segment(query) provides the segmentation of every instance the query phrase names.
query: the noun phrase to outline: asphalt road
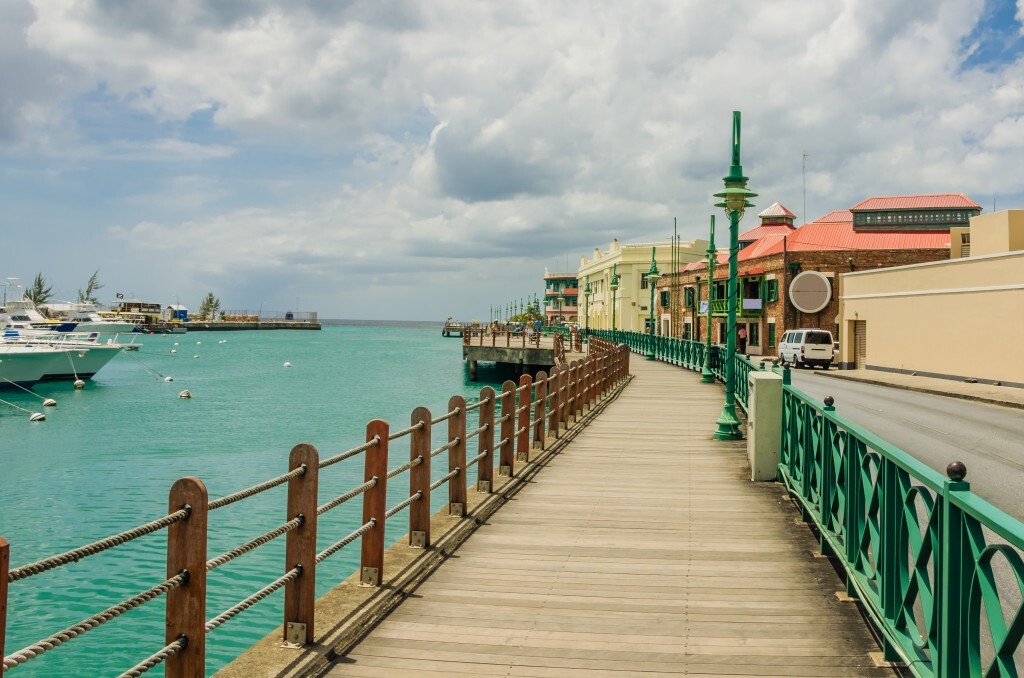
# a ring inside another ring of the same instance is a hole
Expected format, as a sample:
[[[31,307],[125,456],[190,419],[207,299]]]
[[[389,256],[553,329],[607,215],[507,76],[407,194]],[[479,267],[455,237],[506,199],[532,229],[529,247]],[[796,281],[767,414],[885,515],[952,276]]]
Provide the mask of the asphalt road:
[[[967,477],[973,492],[1019,520],[1024,521],[1024,421],[1024,412],[1016,409],[892,388],[830,378],[822,374],[794,369],[791,373],[794,386],[820,401],[827,395],[834,397],[836,412],[859,424],[945,475],[947,464],[957,460],[966,463]]]

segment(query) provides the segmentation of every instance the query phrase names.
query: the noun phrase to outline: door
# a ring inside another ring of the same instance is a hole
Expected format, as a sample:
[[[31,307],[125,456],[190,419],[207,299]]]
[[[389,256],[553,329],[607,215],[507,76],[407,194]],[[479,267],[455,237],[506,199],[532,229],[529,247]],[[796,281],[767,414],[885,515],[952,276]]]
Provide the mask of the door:
[[[862,369],[866,367],[866,321],[857,320],[854,324],[854,360],[856,369]]]

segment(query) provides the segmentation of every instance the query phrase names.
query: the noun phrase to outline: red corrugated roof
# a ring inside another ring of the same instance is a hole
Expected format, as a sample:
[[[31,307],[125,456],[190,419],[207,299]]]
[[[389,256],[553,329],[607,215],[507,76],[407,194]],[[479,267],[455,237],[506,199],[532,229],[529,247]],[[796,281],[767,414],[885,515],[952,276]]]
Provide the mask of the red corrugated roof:
[[[738,261],[745,261],[758,258],[771,250],[776,243],[781,243],[786,234],[780,233],[773,233],[762,237],[755,242],[740,250],[738,257]]]
[[[941,249],[950,247],[950,235],[948,231],[854,231],[851,219],[845,222],[825,221],[825,217],[833,217],[834,212],[818,220],[804,225],[785,238],[785,249],[789,251],[878,250],[895,249]],[[783,252],[783,239],[779,238],[773,243],[759,252],[759,257]],[[745,249],[757,246],[758,242]]]
[[[758,218],[773,217],[787,217],[794,218],[797,216],[779,203],[775,202],[765,210],[758,214]]]
[[[778,234],[785,235],[793,231],[795,227],[787,224],[770,224],[766,225],[761,225],[739,235],[737,239],[741,242],[750,242],[771,234]]]
[[[908,209],[950,208],[963,208],[980,209],[979,205],[962,194],[958,193],[945,194],[898,196],[871,197],[850,208],[858,211]]]

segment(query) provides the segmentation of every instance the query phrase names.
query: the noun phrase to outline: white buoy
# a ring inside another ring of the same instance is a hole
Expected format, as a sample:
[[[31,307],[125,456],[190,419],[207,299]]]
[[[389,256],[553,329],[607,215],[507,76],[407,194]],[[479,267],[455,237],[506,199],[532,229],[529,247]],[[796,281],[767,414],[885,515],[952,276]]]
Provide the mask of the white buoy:
[[[173,381],[173,377],[169,376],[165,376],[163,380],[166,382],[171,382]]]
[[[200,355],[198,354],[196,354],[192,357],[196,359],[200,358]]]
[[[192,393],[188,390],[187,389],[182,391],[181,391],[178,396],[181,399],[189,399],[193,397]]]
[[[173,344],[174,346],[178,346],[179,344],[178,342],[174,342]]]
[[[44,421],[46,417],[43,413],[36,412],[29,415],[30,421]]]
[[[291,363],[286,361],[285,363],[284,361],[283,367],[288,368],[292,367],[291,366]]]
[[[46,407],[53,407],[57,405],[57,401],[53,399],[49,398],[47,398],[43,400],[43,406]]]
[[[85,384],[84,380],[78,379],[74,381],[73,385],[75,389],[83,389],[85,385]]]
[[[172,354],[176,354],[177,351],[175,349],[171,349],[170,352]]]

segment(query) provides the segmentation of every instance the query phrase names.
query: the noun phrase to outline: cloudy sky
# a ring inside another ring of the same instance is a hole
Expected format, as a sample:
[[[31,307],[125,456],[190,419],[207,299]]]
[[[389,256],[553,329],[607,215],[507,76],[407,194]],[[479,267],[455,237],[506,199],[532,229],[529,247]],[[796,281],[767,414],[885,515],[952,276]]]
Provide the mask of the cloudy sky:
[[[743,112],[743,164],[759,209],[781,201],[803,221],[874,195],[963,191],[987,210],[1024,207],[1024,0],[647,0],[513,0],[502,2],[451,0],[3,0],[0,5],[0,278],[46,276],[58,298],[71,298],[97,268],[107,299],[118,293],[195,307],[209,290],[229,309],[317,310],[322,318],[487,319],[489,307],[541,291],[544,269],[575,270],[579,257],[612,242],[667,240],[676,217],[684,239],[703,237],[729,158],[732,110]]]

